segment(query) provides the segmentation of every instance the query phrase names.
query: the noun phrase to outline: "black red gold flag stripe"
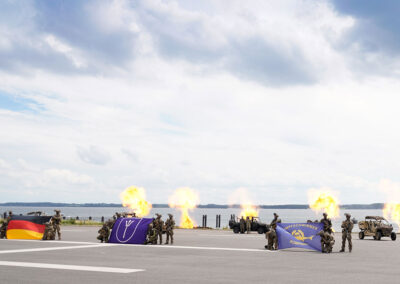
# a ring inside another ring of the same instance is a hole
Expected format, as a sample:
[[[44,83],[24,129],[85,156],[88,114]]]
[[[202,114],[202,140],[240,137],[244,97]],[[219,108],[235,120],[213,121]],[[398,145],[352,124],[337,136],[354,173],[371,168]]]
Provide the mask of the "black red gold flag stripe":
[[[7,228],[7,239],[38,239],[38,240],[42,239],[45,229],[45,223],[51,220],[51,216],[13,216],[9,222]]]

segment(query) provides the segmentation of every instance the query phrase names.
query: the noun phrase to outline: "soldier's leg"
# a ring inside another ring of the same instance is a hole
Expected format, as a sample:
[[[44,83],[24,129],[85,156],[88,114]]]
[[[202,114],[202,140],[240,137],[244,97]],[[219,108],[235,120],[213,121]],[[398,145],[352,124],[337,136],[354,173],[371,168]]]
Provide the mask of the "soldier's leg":
[[[351,254],[352,250],[352,238],[351,234],[348,234],[347,240],[348,238],[349,251]]]
[[[164,244],[168,244],[169,242],[169,233],[167,230],[166,235],[166,243]]]
[[[340,252],[344,252],[345,250],[346,235],[347,234],[342,234],[342,244]]]
[[[57,229],[58,239],[61,240],[61,234],[60,229],[60,225],[57,224]]]
[[[173,236],[174,234],[172,230],[171,234],[170,238],[171,236],[171,246],[173,243]]]
[[[278,248],[278,239],[276,235],[274,238],[274,249],[277,250]]]

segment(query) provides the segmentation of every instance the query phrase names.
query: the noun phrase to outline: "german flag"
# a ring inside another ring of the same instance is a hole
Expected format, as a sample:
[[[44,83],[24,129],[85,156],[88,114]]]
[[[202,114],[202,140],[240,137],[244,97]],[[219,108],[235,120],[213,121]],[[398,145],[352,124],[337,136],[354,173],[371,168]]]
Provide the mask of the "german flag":
[[[12,216],[12,217],[7,226],[7,231],[6,233],[7,239],[35,239],[39,240],[43,238],[43,236],[45,229],[45,223],[51,220],[51,216]]]

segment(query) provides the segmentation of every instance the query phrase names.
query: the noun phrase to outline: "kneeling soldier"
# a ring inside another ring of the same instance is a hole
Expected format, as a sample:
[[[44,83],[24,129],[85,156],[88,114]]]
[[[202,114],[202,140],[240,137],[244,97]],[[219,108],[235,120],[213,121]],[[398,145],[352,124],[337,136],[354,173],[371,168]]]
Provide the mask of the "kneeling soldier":
[[[323,253],[331,253],[334,245],[335,241],[333,236],[327,232],[325,232],[322,230],[316,234],[321,237],[321,248]]]

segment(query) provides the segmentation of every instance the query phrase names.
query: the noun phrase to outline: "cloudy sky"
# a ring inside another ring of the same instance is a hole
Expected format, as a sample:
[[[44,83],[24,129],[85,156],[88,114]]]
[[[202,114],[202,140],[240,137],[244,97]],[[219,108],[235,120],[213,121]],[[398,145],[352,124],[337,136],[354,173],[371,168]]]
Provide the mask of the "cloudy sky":
[[[350,1],[345,0],[225,1],[21,1],[4,0],[0,5],[0,201],[119,202],[119,193],[132,184],[144,187],[152,203],[166,203],[170,194],[178,187],[187,186],[199,191],[201,203],[227,203],[228,197],[236,188],[247,188],[257,204],[307,203],[307,189],[328,187],[339,192],[342,203],[369,203],[386,201],[386,196],[381,192],[382,180],[393,185],[400,181],[400,136],[399,131],[400,107],[400,2]]]

